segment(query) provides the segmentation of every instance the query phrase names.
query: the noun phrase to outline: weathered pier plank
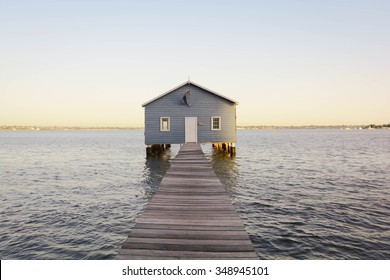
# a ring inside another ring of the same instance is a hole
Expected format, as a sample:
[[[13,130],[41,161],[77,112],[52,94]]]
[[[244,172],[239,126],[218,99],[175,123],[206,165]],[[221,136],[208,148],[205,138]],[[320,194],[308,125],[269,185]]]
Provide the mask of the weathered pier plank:
[[[141,216],[118,252],[117,259],[258,259],[252,244],[237,213],[234,208],[231,201],[226,192],[225,188],[217,177],[211,165],[204,155],[199,144],[188,143],[183,145],[167,173],[164,177],[156,193],[149,202],[144,212]]]

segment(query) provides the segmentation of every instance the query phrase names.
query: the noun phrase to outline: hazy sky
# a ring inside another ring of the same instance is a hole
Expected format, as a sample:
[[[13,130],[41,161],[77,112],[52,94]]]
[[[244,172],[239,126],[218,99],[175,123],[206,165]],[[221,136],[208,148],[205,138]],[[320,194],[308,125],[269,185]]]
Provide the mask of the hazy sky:
[[[335,1],[329,0],[273,1],[165,1],[93,0],[39,1],[0,0],[0,125],[125,126],[143,126],[144,115],[141,104],[190,79],[194,82],[238,101],[238,125],[368,124],[370,123],[390,123],[390,1],[367,0]]]

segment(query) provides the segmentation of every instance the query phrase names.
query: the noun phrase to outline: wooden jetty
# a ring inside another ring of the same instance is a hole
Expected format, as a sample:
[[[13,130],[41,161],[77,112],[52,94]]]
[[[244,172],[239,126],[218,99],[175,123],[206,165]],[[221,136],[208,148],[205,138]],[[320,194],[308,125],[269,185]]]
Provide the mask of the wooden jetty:
[[[178,154],[172,162],[170,168],[164,177],[156,193],[149,202],[145,210],[118,252],[117,259],[258,259],[252,244],[225,188],[215,174],[210,163],[205,157],[199,144],[187,143],[182,146]]]

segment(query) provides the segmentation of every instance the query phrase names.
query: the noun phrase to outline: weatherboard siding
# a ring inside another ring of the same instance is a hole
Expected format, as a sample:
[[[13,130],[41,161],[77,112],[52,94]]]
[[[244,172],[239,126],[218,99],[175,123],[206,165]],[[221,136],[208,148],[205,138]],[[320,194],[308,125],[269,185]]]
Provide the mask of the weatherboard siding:
[[[145,106],[145,144],[181,144],[185,142],[185,117],[197,117],[198,125],[198,143],[205,143],[228,142],[236,142],[236,104],[196,86],[192,84],[179,87],[168,94],[150,103]],[[160,131],[160,117],[170,117],[170,131]],[[221,117],[221,130],[211,130],[211,116]],[[184,93],[189,88],[191,93],[188,100],[192,107],[187,107],[182,100]]]

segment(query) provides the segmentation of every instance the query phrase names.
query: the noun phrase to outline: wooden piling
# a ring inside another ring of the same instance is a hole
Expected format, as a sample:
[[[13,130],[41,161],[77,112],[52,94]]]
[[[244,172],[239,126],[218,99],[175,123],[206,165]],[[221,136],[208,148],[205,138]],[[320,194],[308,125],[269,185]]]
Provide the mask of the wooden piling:
[[[146,148],[146,155],[147,157],[156,156],[161,156],[165,151],[165,150],[170,148],[172,146],[169,144],[155,144],[151,145],[148,145]]]
[[[151,145],[148,145],[146,148],[146,156],[149,157],[153,154],[152,153]]]
[[[230,152],[231,157],[234,157],[236,154],[236,148],[235,143],[231,143]]]
[[[229,155],[231,157],[235,157],[236,153],[236,150],[235,143],[212,143],[212,146],[217,153],[225,153]]]

